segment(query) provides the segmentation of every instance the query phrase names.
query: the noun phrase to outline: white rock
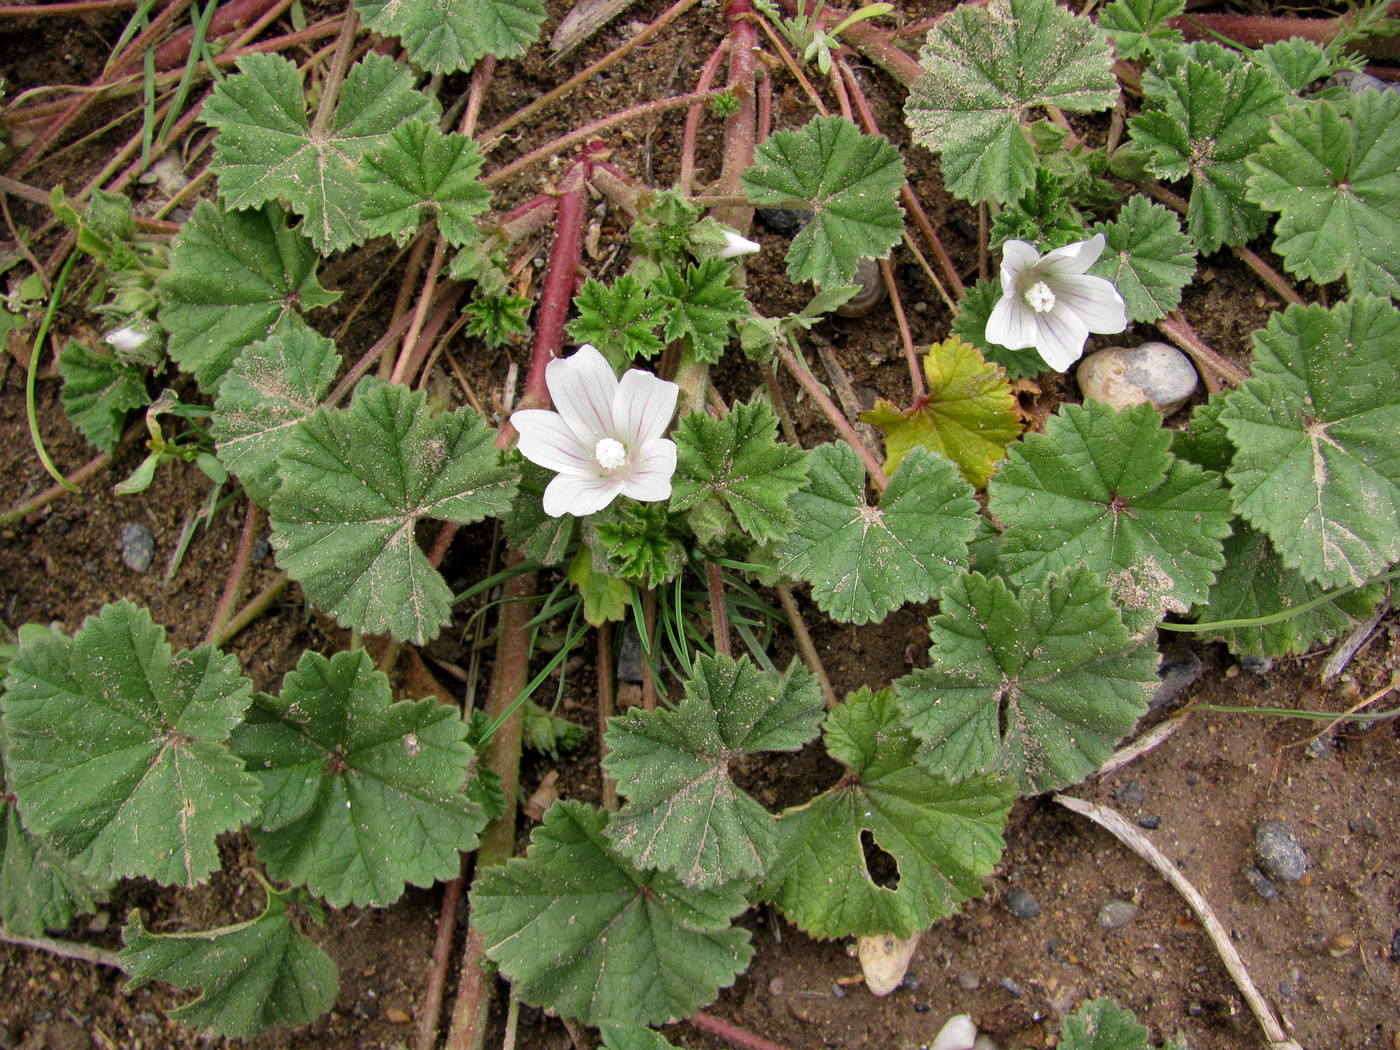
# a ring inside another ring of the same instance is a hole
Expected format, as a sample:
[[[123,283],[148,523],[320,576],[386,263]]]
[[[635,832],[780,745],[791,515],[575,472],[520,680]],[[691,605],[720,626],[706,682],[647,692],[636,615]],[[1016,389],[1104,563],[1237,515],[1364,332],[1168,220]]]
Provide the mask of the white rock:
[[[949,1019],[929,1046],[927,1050],[973,1050],[978,1034],[976,1027],[968,1014],[959,1014]]]
[[[1180,408],[1195,391],[1198,383],[1197,374],[1189,358],[1176,348],[1162,342],[1149,342],[1133,348],[1111,347],[1098,351],[1084,358],[1077,367],[1076,378],[1083,396],[1120,409],[1151,402],[1165,417]]]
[[[888,934],[857,938],[857,954],[867,986],[875,996],[885,996],[895,990],[902,982],[922,933],[918,932],[905,940]]]

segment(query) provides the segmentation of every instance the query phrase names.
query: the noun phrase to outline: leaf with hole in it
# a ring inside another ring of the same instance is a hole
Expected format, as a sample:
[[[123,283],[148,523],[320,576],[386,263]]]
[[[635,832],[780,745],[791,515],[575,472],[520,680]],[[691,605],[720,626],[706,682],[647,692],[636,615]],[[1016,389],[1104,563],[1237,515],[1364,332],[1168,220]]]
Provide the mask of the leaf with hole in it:
[[[477,180],[483,163],[474,141],[465,135],[441,132],[434,123],[415,119],[391,131],[380,145],[365,156],[358,175],[365,191],[361,213],[368,236],[392,235],[400,245],[406,244],[428,214],[436,217],[438,230],[449,244],[457,248],[474,242],[480,237],[474,218],[490,206],[490,191]]]
[[[579,315],[566,326],[569,337],[577,342],[592,344],[616,368],[626,368],[637,358],[651,358],[662,352],[663,344],[655,329],[664,320],[665,306],[652,292],[650,284],[644,285],[634,274],[625,274],[610,286],[592,279],[587,280],[573,301]]]
[[[301,230],[323,255],[338,251],[365,239],[365,189],[356,176],[367,153],[386,142],[388,134],[414,118],[436,121],[441,112],[437,102],[413,89],[413,71],[391,58],[370,52],[348,72],[333,114],[324,129],[314,125],[307,113],[301,73],[295,64],[277,54],[250,54],[237,59],[238,73],[219,81],[203,107],[200,119],[218,130],[212,167],[218,177],[221,200],[227,208],[237,211],[280,199],[305,218]]]
[[[992,770],[1014,776],[1025,794],[1057,789],[1079,781],[1099,767],[1147,709],[1159,661],[1154,647],[1131,636],[1105,585],[1093,572],[1079,567],[1065,576],[1049,576],[1043,588],[1027,586],[1014,594],[1003,579],[973,573],[962,576],[940,594],[940,613],[931,619],[930,666],[896,680],[895,689],[915,735],[924,743],[919,756],[934,770],[957,779]]]
[[[299,233],[288,229],[281,209],[275,205],[248,212],[225,211],[213,203],[201,201],[174,241],[169,268],[156,284],[161,302],[159,321],[169,334],[169,355],[183,371],[193,374],[205,393],[216,393],[220,382],[242,348],[278,333],[306,328],[300,311],[332,304],[340,295],[322,288],[316,276],[317,255]]]
[[[267,904],[260,917],[234,925],[192,933],[154,934],[147,930],[137,909],[132,911],[123,932],[124,946],[118,958],[129,979],[129,990],[155,980],[202,991],[197,998],[169,1011],[171,1018],[216,1037],[250,1037],[275,1027],[307,1024],[333,1007],[338,983],[337,967],[328,954],[299,931],[288,908],[303,902],[306,894],[295,890],[282,893],[269,889]]]
[[[859,690],[829,713],[824,729],[826,750],[847,769],[839,783],[808,803],[788,810],[779,817],[779,862],[761,890],[789,920],[815,938],[893,934],[904,938],[953,913],[962,902],[983,893],[982,879],[993,869],[1003,849],[1002,829],[1016,794],[1012,781],[984,776],[955,785],[926,771],[916,761],[917,742],[901,719],[892,692]]]
[[[1351,293],[1400,297],[1400,93],[1369,90],[1353,96],[1344,107],[1321,100],[1293,107],[1275,118],[1268,131],[1272,140],[1247,161],[1250,173],[1245,194],[1251,202],[1278,214],[1273,245],[1290,273],[1324,284],[1345,276]]]
[[[1105,250],[1088,273],[1110,280],[1124,298],[1129,318],[1134,321],[1154,321],[1179,306],[1183,287],[1190,283],[1196,268],[1196,254],[1192,242],[1181,230],[1179,220],[1172,212],[1142,196],[1129,197],[1114,221],[1094,224],[1090,234],[1103,232],[1106,241]]]
[[[811,582],[813,599],[832,618],[852,623],[878,622],[904,602],[928,600],[967,566],[968,543],[976,532],[978,515],[972,489],[952,462],[916,447],[906,455],[876,506],[866,502],[865,473],[856,452],[846,444],[825,444],[812,451],[810,485],[792,496],[797,525],[778,548],[778,571]]]
[[[327,658],[307,651],[285,680],[279,697],[257,696],[247,721],[234,732],[233,745],[262,785],[266,802],[254,840],[271,879],[305,886],[334,907],[393,904],[408,884],[426,886],[458,875],[461,851],[475,849],[486,816],[463,792],[474,750],[466,743],[466,727],[455,708],[432,699],[393,702],[389,682],[362,648]]]
[[[1049,0],[993,0],[984,7],[962,5],[943,18],[929,34],[920,52],[921,75],[911,87],[904,113],[915,142],[938,153],[949,192],[968,200],[1014,201],[1034,185],[1036,157],[1022,125],[1031,110],[1053,105],[1064,111],[1089,112],[1112,107],[1120,90],[1112,73],[1113,55],[1103,34],[1093,23]]]
[[[639,1024],[657,1024],[693,1013],[731,983],[753,955],[748,932],[731,922],[747,906],[741,887],[687,888],[665,873],[635,870],[605,839],[606,811],[566,800],[552,806],[532,834],[527,855],[481,871],[472,890],[471,922],[482,935],[483,947],[522,1000],[593,1025],[620,1018]]]
[[[1022,429],[1005,372],[995,364],[988,364],[976,348],[954,336],[933,345],[923,359],[928,393],[914,408],[901,412],[893,403],[882,399],[859,418],[885,431],[886,471],[893,472],[912,448],[922,447],[953,461],[974,488],[984,488],[1009,446]]]
[[[436,635],[450,619],[453,594],[418,546],[414,534],[418,521],[435,519],[467,524],[507,512],[515,492],[515,471],[501,463],[492,432],[481,416],[466,407],[440,416],[430,412],[425,394],[373,379],[361,380],[349,409],[321,408],[294,428],[277,463],[281,484],[271,503],[272,542],[283,570],[301,585],[308,598],[347,627],[366,633],[387,633],[420,645]]]
[[[790,501],[807,479],[808,455],[803,449],[776,440],[777,418],[768,403],[757,399],[747,404],[737,402],[726,416],[719,420],[703,412],[689,413],[674,432],[678,458],[670,505],[673,511],[685,511],[711,498],[723,499],[742,528],[760,544],[780,540],[790,532],[795,522]]]
[[[1048,367],[1034,348],[1012,350],[990,341],[986,336],[986,327],[992,313],[1003,294],[1000,279],[989,278],[980,280],[968,288],[958,304],[958,311],[951,326],[951,334],[978,348],[986,361],[1001,365],[1011,380],[1036,377]]]
[[[1157,177],[1192,180],[1187,216],[1188,232],[1202,254],[1211,254],[1224,245],[1239,245],[1263,232],[1267,223],[1261,210],[1246,199],[1247,158],[1268,140],[1269,119],[1284,109],[1283,85],[1275,76],[1214,43],[1198,42],[1189,46],[1161,50],[1143,76],[1144,110],[1129,122],[1134,143],[1149,151],[1148,167]]]
[[[333,342],[308,329],[293,329],[248,347],[239,354],[220,386],[210,427],[221,463],[241,480],[251,499],[265,507],[277,488],[276,463],[278,454],[286,445],[291,431],[317,408],[330,388],[341,361]]]
[[[1218,475],[1177,459],[1169,452],[1172,436],[1150,404],[1118,411],[1092,400],[1080,405],[1065,405],[1048,420],[1043,434],[1031,434],[1012,448],[1007,462],[990,485],[989,512],[1005,526],[1000,560],[1016,584],[1038,584],[1048,576],[1083,566],[1103,576],[1115,589],[1117,598],[1130,608],[1183,611],[1203,599],[1223,562],[1222,541],[1230,532],[1231,507]],[[1137,598],[1123,589],[1135,577],[1148,592]]]
[[[1121,1007],[1113,1000],[1105,998],[1087,1001],[1073,1014],[1064,1019],[1060,1050],[1149,1050],[1149,1030],[1138,1023],[1133,1012]]]
[[[612,719],[606,732],[604,768],[628,802],[610,822],[606,833],[617,849],[638,866],[672,871],[687,886],[706,887],[761,876],[773,861],[776,821],[770,813],[732,781],[730,765],[738,757],[759,752],[796,751],[816,735],[825,706],[814,676],[794,661],[780,678],[762,672],[748,659],[701,656],[696,661],[694,677],[686,683],[684,700],[673,709],[634,710]]]
[[[147,611],[125,601],[103,607],[72,637],[53,635],[22,648],[7,670],[4,699],[7,777],[27,824],[96,882],[140,874],[166,884],[195,885],[220,865],[215,838],[257,817],[259,786],[225,744],[248,704],[253,685],[238,673],[238,659],[207,646],[174,653]]]
[[[370,30],[383,35],[399,37],[414,65],[435,75],[470,70],[482,57],[514,58],[524,53],[537,37],[546,13],[542,0],[355,0],[355,5]]]
[[[61,399],[65,413],[83,436],[100,451],[110,455],[115,448],[128,412],[151,403],[141,371],[108,356],[95,353],[73,340],[69,340],[60,354],[58,363],[62,381]]]
[[[850,121],[834,116],[814,118],[798,131],[777,131],[757,147],[754,164],[740,177],[749,200],[760,206],[801,207],[815,213],[789,245],[786,271],[794,281],[811,280],[827,289],[851,282],[861,258],[883,258],[900,239],[905,225],[897,197],[904,182],[904,166],[897,149],[883,136],[862,134]]]
[[[1184,11],[1184,0],[1115,0],[1104,7],[1097,20],[1099,27],[1109,35],[1119,59],[1136,60],[1150,54],[1154,48],[1179,44],[1183,39],[1181,32],[1169,26],[1169,21],[1182,15]]]
[[[713,258],[696,265],[687,264],[683,270],[669,264],[663,264],[660,275],[653,284],[664,322],[664,333],[667,340],[688,338],[694,355],[701,361],[713,364],[718,362],[739,323],[749,316],[750,308],[741,291],[728,283],[734,267],[729,261]]]
[[[1369,296],[1349,299],[1328,310],[1320,306],[1290,306],[1255,334],[1254,378],[1226,396],[1220,417],[1236,450],[1228,476],[1235,511],[1268,536],[1286,565],[1299,570],[1305,580],[1330,588],[1367,581],[1400,557],[1400,360],[1394,350],[1400,343],[1400,310],[1387,300]]]

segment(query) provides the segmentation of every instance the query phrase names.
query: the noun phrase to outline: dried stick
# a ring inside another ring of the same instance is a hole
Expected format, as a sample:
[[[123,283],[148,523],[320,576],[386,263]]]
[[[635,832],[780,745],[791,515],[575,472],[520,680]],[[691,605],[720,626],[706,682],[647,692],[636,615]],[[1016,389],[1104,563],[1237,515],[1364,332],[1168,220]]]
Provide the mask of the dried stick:
[[[808,666],[818,679],[828,709],[834,708],[840,701],[829,678],[797,604],[791,588],[785,584],[777,584],[774,589],[777,594],[785,612],[799,650]]]
[[[1095,776],[1107,776],[1140,757],[1166,741],[1184,725],[1190,714],[1183,713],[1154,727],[1135,740],[1114,752],[1106,762],[1096,771]]]
[[[1145,836],[1116,810],[1071,796],[1055,795],[1054,801],[1100,825],[1144,859],[1181,894],[1198,917],[1217,952],[1263,1029],[1272,1050],[1302,1050],[1301,1046],[1287,1036],[1272,1010],[1253,982],[1227,931],[1219,921],[1207,901],[1164,854]]]
[[[250,498],[234,559],[225,586],[210,622],[204,641],[205,645],[211,645],[232,611],[244,584],[261,520],[261,508]]]
[[[30,937],[12,933],[0,925],[0,941],[26,947],[42,950],[61,957],[122,969],[116,952],[89,945],[43,937]]]
[[[602,764],[608,753],[605,741],[605,734],[614,710],[614,690],[611,642],[611,624],[605,621],[597,629],[597,651],[596,668],[598,701],[597,706],[597,724],[600,770],[602,778],[602,800],[605,808],[613,812],[619,807],[619,801],[616,780],[603,771]]]

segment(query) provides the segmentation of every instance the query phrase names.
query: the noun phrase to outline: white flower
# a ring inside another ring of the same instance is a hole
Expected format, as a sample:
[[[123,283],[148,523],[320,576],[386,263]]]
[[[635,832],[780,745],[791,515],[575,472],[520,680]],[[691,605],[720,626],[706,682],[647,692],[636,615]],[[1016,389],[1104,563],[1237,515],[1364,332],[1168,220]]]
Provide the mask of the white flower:
[[[551,361],[546,368],[546,383],[557,411],[523,410],[513,413],[510,420],[519,433],[518,450],[532,462],[558,472],[545,489],[542,507],[549,516],[586,516],[602,509],[621,493],[643,502],[669,499],[676,462],[676,445],[662,436],[675,410],[680,387],[641,370],[629,370],[619,381],[604,356],[587,343],[570,357]]]
[[[727,227],[723,228],[724,243],[718,254],[718,258],[723,259],[758,252],[761,247],[758,243],[743,237],[736,231]]]
[[[1035,348],[1050,367],[1064,373],[1081,355],[1089,333],[1119,333],[1128,326],[1124,301],[1109,280],[1085,274],[1103,251],[1105,240],[1101,233],[1089,239],[1058,248],[1041,257],[1032,245],[1016,239],[1005,242],[1001,267],[1002,295],[986,325],[987,340],[1010,349]]]
[[[120,352],[129,353],[138,350],[152,338],[152,331],[133,325],[128,325],[109,333],[103,337],[104,341]]]

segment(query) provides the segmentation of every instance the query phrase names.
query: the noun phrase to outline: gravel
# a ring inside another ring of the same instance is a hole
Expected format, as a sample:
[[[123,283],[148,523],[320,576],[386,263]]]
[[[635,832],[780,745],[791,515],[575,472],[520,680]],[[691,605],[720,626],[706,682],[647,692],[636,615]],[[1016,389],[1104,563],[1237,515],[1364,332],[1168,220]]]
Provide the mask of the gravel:
[[[1097,922],[1100,928],[1107,931],[1122,928],[1135,920],[1139,914],[1139,908],[1130,902],[1115,899],[1107,901],[1100,909],[1097,916]]]
[[[139,523],[126,523],[121,530],[119,544],[122,560],[132,571],[143,572],[148,570],[152,562],[154,554],[154,538],[149,528]]]
[[[1033,895],[1020,887],[1014,887],[1006,895],[1003,903],[1007,910],[1016,918],[1026,920],[1037,918],[1041,913],[1040,905]]]
[[[1256,823],[1254,831],[1254,844],[1260,867],[1265,874],[1286,882],[1295,883],[1301,880],[1308,867],[1307,855],[1301,844],[1294,828],[1286,822],[1278,820],[1267,820]]]

